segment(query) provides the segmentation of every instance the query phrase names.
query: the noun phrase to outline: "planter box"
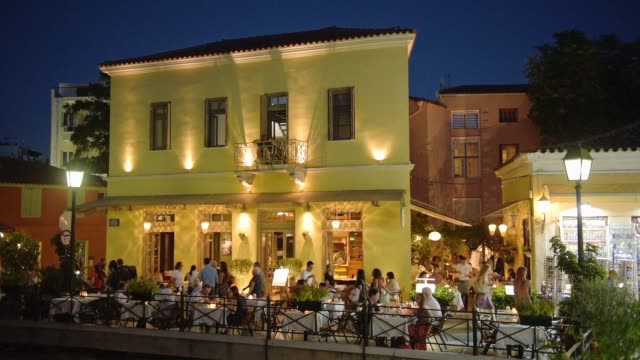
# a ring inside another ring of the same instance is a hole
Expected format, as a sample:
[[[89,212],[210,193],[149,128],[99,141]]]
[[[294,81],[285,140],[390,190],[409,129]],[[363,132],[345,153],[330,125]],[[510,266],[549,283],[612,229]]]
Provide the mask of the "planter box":
[[[312,311],[317,312],[322,310],[322,302],[316,301],[297,301],[296,304],[298,310],[303,311]]]
[[[552,317],[541,315],[520,315],[519,318],[520,318],[520,322],[522,325],[535,326],[539,326],[550,327],[552,324]]]

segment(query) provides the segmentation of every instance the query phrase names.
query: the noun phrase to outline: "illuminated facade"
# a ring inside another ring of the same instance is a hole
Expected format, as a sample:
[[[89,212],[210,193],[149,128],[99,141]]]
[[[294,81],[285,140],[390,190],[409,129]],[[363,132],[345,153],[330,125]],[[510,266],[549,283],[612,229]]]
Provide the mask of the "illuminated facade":
[[[274,269],[280,259],[291,257],[316,263],[315,275],[321,279],[327,264],[336,264],[338,274],[350,277],[361,267],[370,274],[373,267],[395,272],[404,288],[409,285],[410,259],[409,173],[412,168],[409,159],[408,61],[415,35],[412,29],[351,29],[331,28],[312,31],[224,41],[156,55],[104,63],[100,69],[111,76],[111,134],[108,197],[83,207],[108,209],[107,258],[122,258],[147,274],[168,270],[178,261],[201,268],[204,256],[223,261],[242,258],[261,262],[264,269]]]

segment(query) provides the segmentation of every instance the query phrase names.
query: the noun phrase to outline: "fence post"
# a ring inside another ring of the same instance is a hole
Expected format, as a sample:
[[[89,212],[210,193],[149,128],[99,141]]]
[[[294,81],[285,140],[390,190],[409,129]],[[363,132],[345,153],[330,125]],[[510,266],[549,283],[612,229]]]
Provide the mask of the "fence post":
[[[178,309],[178,319],[180,332],[184,332],[184,331],[186,327],[185,325],[187,320],[185,317],[185,310],[186,310],[184,306],[185,305],[184,298],[184,293],[182,290],[180,293],[180,301]]]
[[[368,332],[370,324],[369,322],[368,305],[368,297],[366,297],[364,302],[362,312],[363,314],[362,319],[363,317],[362,325],[363,329],[362,330],[362,337],[363,335],[362,341],[363,345],[362,346],[362,360],[366,360],[366,351],[365,351],[368,341],[368,336],[369,336]]]
[[[271,339],[271,298],[269,294],[267,297],[266,317],[267,325],[267,333],[266,337],[268,340]]]
[[[472,311],[472,329],[473,335],[472,333],[473,339],[473,355],[478,355],[478,349],[477,328],[477,313],[475,307],[474,307]]]

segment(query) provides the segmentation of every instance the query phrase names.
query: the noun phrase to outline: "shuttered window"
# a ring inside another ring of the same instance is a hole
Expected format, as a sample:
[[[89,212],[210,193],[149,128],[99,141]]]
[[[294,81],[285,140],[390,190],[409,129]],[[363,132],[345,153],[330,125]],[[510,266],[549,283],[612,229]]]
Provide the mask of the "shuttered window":
[[[499,109],[499,122],[502,123],[510,123],[517,122],[518,120],[518,113],[517,108],[502,108],[504,109]]]
[[[41,216],[42,202],[42,189],[38,188],[22,188],[21,197],[21,218],[38,218]]]
[[[350,140],[355,138],[354,127],[353,88],[344,88],[340,89],[329,89],[329,140]]]
[[[452,129],[475,129],[479,128],[479,111],[452,111]]]

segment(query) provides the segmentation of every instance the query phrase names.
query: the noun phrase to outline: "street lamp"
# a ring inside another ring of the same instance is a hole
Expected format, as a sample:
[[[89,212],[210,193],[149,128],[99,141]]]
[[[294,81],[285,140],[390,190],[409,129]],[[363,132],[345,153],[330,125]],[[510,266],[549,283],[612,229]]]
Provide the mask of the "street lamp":
[[[82,171],[66,170],[67,187],[70,188],[72,196],[72,205],[70,235],[70,240],[69,247],[70,245],[69,258],[69,272],[67,288],[70,295],[72,295],[73,279],[75,275],[75,231],[76,209],[76,196],[77,190],[81,187],[84,173]]]
[[[576,198],[577,206],[577,227],[578,249],[578,263],[582,264],[584,258],[582,220],[581,201],[581,182],[588,180],[593,159],[588,150],[578,147],[568,148],[566,155],[563,159],[568,180],[571,181],[575,181]]]

